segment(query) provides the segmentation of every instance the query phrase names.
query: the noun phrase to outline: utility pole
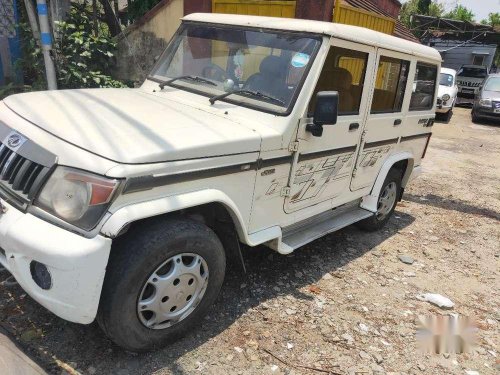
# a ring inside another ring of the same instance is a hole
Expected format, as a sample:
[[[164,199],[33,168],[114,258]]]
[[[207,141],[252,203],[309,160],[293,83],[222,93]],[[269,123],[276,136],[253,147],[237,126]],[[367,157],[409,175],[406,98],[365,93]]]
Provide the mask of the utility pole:
[[[56,73],[54,63],[51,56],[52,44],[52,37],[49,24],[48,15],[48,10],[46,0],[37,0],[37,6],[38,16],[40,27],[40,35],[41,39],[42,51],[44,59],[48,90],[56,90],[57,86]]]

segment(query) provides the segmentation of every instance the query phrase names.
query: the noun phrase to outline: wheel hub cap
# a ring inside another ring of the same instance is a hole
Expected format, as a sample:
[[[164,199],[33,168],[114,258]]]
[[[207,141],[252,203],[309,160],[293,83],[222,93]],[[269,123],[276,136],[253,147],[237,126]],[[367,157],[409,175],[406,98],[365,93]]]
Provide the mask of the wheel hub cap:
[[[181,321],[191,314],[202,299],[208,284],[208,267],[205,261],[199,254],[183,253],[170,258],[159,266],[149,277],[142,289],[137,304],[137,310],[140,321],[147,327],[153,329],[162,329],[167,328]]]
[[[397,187],[395,182],[390,182],[385,188],[380,195],[378,202],[378,204],[376,216],[378,220],[383,220],[391,211],[395,203],[397,194]]]

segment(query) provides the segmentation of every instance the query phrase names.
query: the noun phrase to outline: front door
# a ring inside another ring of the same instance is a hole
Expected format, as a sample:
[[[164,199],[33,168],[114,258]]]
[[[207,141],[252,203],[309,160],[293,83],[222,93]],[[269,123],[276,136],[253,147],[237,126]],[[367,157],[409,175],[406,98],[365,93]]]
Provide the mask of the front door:
[[[405,112],[403,104],[410,67],[408,56],[396,52],[379,49],[377,55],[377,68],[372,102],[366,122],[361,146],[357,157],[355,173],[351,183],[351,189],[355,190],[371,186],[374,182],[384,161],[398,143],[404,124]]]
[[[345,194],[349,194],[349,185],[367,108],[369,90],[365,89],[371,86],[372,74],[365,74],[374,70],[375,48],[341,40],[332,39],[332,43],[309,106],[307,119],[302,120],[297,134],[298,146],[298,154],[290,178],[290,194],[285,201],[285,212],[289,213],[321,203],[331,202]],[[315,97],[318,91],[337,91],[339,95],[339,114],[337,123],[333,125],[323,125],[323,135],[317,138],[305,130],[305,125],[312,122],[311,116],[314,111]]]

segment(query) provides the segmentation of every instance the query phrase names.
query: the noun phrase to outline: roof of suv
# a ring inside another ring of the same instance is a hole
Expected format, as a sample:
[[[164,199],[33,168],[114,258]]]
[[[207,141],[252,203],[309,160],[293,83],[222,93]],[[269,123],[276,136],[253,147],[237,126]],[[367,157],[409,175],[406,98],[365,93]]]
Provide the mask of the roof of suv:
[[[186,21],[191,21],[231,25],[281,30],[306,32],[327,35],[367,45],[393,50],[438,61],[442,60],[441,56],[436,49],[376,31],[360,27],[330,22],[285,18],[227,14],[205,13],[194,13],[182,18]]]

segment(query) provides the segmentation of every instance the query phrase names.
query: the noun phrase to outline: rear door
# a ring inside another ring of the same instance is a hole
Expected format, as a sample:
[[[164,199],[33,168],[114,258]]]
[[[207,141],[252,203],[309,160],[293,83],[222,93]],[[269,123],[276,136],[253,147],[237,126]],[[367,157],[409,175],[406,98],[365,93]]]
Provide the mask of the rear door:
[[[375,48],[337,39],[332,39],[332,43],[319,78],[309,106],[309,117],[313,115],[316,93],[320,91],[339,91],[339,115],[336,125],[324,125],[322,137],[315,137],[310,133],[304,131],[304,126],[300,126],[298,134],[298,159],[292,170],[293,174],[290,178],[290,196],[285,199],[285,212],[289,213],[324,202],[340,199],[342,195],[350,194],[349,185],[354,162],[367,109],[369,89],[373,75],[365,73],[373,70],[375,59]],[[312,123],[311,117],[302,123]]]
[[[403,111],[403,104],[410,67],[410,58],[406,55],[389,50],[379,49],[377,53],[377,66],[371,104],[369,110],[358,154],[351,184],[351,190],[358,190],[372,185],[375,180],[382,165],[386,158],[397,145],[404,126],[405,111]]]

